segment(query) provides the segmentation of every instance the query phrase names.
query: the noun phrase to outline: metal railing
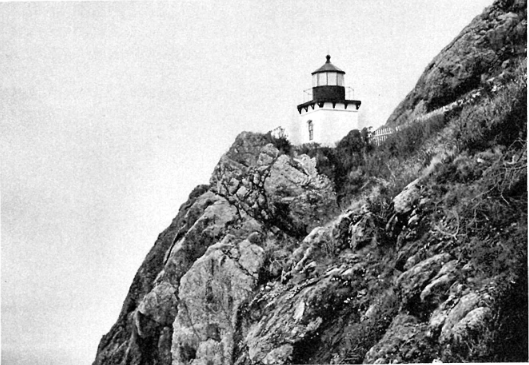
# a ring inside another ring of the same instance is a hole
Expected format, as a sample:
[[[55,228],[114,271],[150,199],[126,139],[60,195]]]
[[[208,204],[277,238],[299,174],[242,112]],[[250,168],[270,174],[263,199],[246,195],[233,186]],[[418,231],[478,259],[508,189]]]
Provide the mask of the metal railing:
[[[312,91],[314,89],[311,88],[303,90],[303,103],[310,101],[313,99],[313,95]],[[354,100],[354,89],[350,87],[345,87],[345,96],[346,100]]]

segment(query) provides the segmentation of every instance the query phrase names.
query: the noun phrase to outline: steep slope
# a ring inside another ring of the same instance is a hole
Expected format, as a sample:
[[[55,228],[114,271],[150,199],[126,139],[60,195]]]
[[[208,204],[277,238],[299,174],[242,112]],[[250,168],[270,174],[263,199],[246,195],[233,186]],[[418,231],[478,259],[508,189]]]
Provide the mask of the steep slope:
[[[236,364],[442,362],[491,361],[527,361],[527,128],[525,37],[513,36],[526,21],[525,1],[497,1],[468,27],[429,66],[414,89],[395,111],[393,123],[409,125],[378,147],[370,146],[364,134],[354,131],[334,149],[307,146],[290,150],[286,141],[255,133],[242,133],[218,163],[208,185],[196,187],[169,227],[161,234],[136,274],[116,324],[101,340],[94,364]],[[472,69],[471,75],[438,73],[438,65],[452,64],[463,39],[467,48],[481,50],[463,69]],[[478,96],[467,98],[441,114],[422,118],[420,123],[409,123],[412,115],[450,103],[476,86],[484,90]],[[465,80],[494,78],[493,85],[467,84]],[[482,43],[480,29],[487,29],[494,42]],[[471,63],[489,64],[489,57],[498,59],[478,71]],[[510,46],[514,52],[496,52]],[[505,19],[516,19],[508,27]]]
[[[298,239],[336,214],[337,208],[335,196],[330,182],[316,173],[314,161],[307,158],[294,159],[279,153],[264,135],[245,133],[238,136],[233,146],[221,159],[213,174],[210,186],[200,186],[195,189],[170,226],[160,236],[136,275],[117,322],[100,343],[95,364],[171,364],[171,346],[173,355],[184,360],[196,356],[198,338],[208,338],[210,332],[233,332],[231,317],[257,286],[261,271],[266,271],[265,276],[279,276],[279,269],[273,267],[272,260],[284,260],[289,254],[289,247],[273,253],[273,257],[265,257],[265,251],[257,243],[290,245],[292,250]],[[208,314],[205,319],[203,311],[211,306],[216,308],[221,304],[226,306],[220,316]],[[233,351],[233,340],[227,340],[227,354]],[[174,336],[177,345],[173,346],[173,323],[178,323]],[[198,278],[193,277],[194,269],[199,270]],[[209,322],[215,319],[214,326]]]
[[[400,125],[410,121],[424,114],[451,103],[473,90],[489,87],[496,77],[508,77],[508,69],[512,59],[525,55],[526,51],[527,23],[526,0],[504,0],[497,1],[478,16],[448,45],[431,61],[419,79],[415,87],[398,106],[387,121],[387,125]]]

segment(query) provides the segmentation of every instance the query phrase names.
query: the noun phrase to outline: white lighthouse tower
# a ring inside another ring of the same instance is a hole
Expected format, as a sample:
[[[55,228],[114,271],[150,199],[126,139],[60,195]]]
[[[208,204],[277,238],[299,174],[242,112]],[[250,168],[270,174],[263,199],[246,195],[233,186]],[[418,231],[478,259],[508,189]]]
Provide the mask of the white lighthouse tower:
[[[330,61],[331,56],[327,55],[327,60],[324,65],[312,73],[312,91],[311,100],[297,106],[298,111],[300,115],[300,119],[296,125],[292,126],[289,134],[292,144],[318,143],[324,146],[334,146],[340,140],[350,131],[354,129],[358,129],[358,110],[361,104],[360,100],[347,100],[346,95],[346,88],[344,85],[344,78],[345,72],[333,65]]]

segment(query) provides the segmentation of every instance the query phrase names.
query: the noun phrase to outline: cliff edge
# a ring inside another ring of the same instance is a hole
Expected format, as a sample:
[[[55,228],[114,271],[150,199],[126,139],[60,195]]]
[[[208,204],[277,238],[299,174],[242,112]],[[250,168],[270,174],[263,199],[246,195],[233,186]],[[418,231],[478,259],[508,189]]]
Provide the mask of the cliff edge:
[[[527,205],[527,130],[526,1],[500,1],[488,8],[430,63],[415,87],[390,117],[390,124],[407,125],[378,146],[372,144],[366,132],[353,131],[333,149],[312,145],[293,148],[284,139],[251,132],[241,133],[216,166],[208,185],[196,186],[168,228],[161,233],[136,274],[115,325],[101,339],[94,364],[314,364],[509,361],[528,362]],[[441,114],[426,114],[464,97]],[[423,115],[419,123],[411,123],[413,116]],[[479,90],[472,98],[464,95]]]

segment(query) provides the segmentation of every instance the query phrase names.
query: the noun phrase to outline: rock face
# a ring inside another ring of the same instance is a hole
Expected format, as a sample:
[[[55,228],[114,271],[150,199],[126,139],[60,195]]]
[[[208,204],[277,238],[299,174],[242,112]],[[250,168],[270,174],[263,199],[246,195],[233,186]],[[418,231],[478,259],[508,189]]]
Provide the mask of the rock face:
[[[181,280],[179,296],[178,315],[174,323],[173,346],[174,359],[176,363],[207,364],[208,360],[213,359],[213,363],[229,363],[232,358],[235,344],[234,337],[237,327],[237,316],[243,303],[248,300],[256,286],[258,278],[258,274],[264,263],[264,250],[260,247],[245,240],[237,244],[234,236],[226,236],[222,241],[210,247],[204,255],[198,260],[193,265]]]
[[[399,125],[410,121],[414,116],[418,116],[453,102],[466,93],[477,88],[484,82],[497,77],[507,77],[507,73],[500,73],[514,55],[526,54],[526,36],[527,26],[526,11],[527,5],[525,0],[504,0],[497,1],[478,16],[448,45],[430,62],[419,79],[415,87],[398,106],[388,119],[387,125]]]
[[[264,246],[306,235],[307,230],[330,219],[337,211],[336,197],[330,181],[316,172],[314,160],[304,156],[294,159],[280,153],[263,135],[244,133],[239,136],[230,150],[222,157],[213,174],[210,185],[197,187],[190,196],[169,228],[162,233],[137,274],[132,285],[117,323],[101,341],[95,364],[201,363],[214,357],[216,363],[229,363],[233,355],[238,320],[238,313],[256,286],[265,261]]]
[[[267,135],[243,132],[215,168],[209,183],[195,188],[168,228],[161,233],[133,280],[117,322],[101,340],[94,364],[162,364],[166,365],[402,363],[422,362],[527,361],[527,163],[526,140],[508,146],[440,158],[429,166],[419,154],[411,157],[420,166],[392,185],[386,181],[358,194],[348,207],[339,210],[334,183],[319,171],[317,160],[295,150],[288,155],[276,148],[277,141]],[[494,65],[518,62],[525,42],[525,2],[500,0],[473,21],[429,66],[414,89],[394,113],[392,123],[399,123],[417,108],[430,109],[465,92],[475,81],[494,73]],[[526,75],[503,86],[526,91]],[[444,139],[429,141],[443,145],[451,135],[447,132]],[[399,186],[389,195],[388,186]],[[511,101],[500,94],[502,104]]]
[[[316,172],[316,162],[305,155],[295,158],[280,154],[278,150],[270,144],[257,151],[255,146],[248,144],[256,137],[248,133],[242,133],[237,139],[226,155],[222,157],[213,174],[211,182],[214,191],[219,195],[224,197],[238,209],[251,217],[267,224],[276,226],[294,237],[302,237],[314,227],[323,223],[334,213],[335,205],[328,203],[336,200],[330,181]]]

